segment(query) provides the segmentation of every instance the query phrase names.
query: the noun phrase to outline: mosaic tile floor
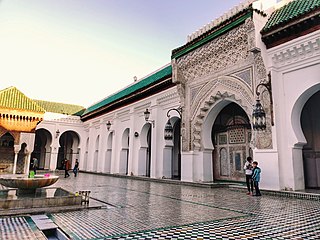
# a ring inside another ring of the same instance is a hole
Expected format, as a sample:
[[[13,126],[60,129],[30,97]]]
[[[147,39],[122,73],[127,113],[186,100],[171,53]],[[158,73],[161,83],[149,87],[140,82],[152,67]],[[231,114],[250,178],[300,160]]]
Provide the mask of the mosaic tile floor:
[[[278,197],[274,196],[251,197],[242,192],[225,189],[215,189],[157,183],[95,175],[87,174],[80,174],[78,178],[61,179],[56,185],[74,191],[90,189],[93,197],[116,206],[112,208],[58,213],[49,216],[73,239],[190,239],[194,240],[217,239],[320,239],[320,202],[316,201]],[[3,225],[7,226],[7,222]]]
[[[9,218],[0,218],[0,239],[9,240],[28,240],[35,239],[40,240],[44,240],[46,239],[42,233],[37,229],[35,225],[29,217],[11,217]]]

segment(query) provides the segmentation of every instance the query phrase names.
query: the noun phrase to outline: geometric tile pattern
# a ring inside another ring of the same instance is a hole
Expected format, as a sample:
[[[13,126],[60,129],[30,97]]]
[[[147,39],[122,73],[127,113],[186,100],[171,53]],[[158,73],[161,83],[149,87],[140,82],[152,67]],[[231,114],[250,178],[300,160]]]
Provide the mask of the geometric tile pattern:
[[[36,239],[43,240],[47,238],[36,228],[36,227],[30,219],[31,218],[25,217],[7,217],[5,218],[0,218],[0,239],[10,240],[25,239],[31,240],[32,239]]]
[[[91,175],[87,174],[85,183],[92,192],[94,197],[119,207],[106,210],[87,210],[89,211],[52,214],[56,222],[60,226],[75,239],[92,239],[96,238],[115,239],[242,239],[320,239],[320,201],[314,201],[279,197],[275,196],[263,196],[259,198],[248,196],[245,193],[228,189],[215,189],[156,183],[126,179]],[[66,181],[63,185],[73,191],[80,190],[71,182]],[[94,186],[88,183],[95,182]]]
[[[267,195],[260,197],[247,196],[244,192],[221,188],[214,189],[189,186],[158,183],[80,173],[77,178],[60,179],[54,186],[61,186],[70,191],[91,190],[92,197],[111,204],[116,207],[101,209],[93,209],[81,211],[74,211],[51,214],[50,216],[61,229],[74,239],[179,239],[201,240],[208,239],[312,239],[320,239],[320,201],[290,198]],[[29,239],[26,237],[36,233],[27,218],[15,217],[0,219],[1,239]],[[11,238],[4,238],[3,231],[3,225],[6,229],[6,233],[12,232]],[[12,225],[17,225],[15,231],[11,231]]]

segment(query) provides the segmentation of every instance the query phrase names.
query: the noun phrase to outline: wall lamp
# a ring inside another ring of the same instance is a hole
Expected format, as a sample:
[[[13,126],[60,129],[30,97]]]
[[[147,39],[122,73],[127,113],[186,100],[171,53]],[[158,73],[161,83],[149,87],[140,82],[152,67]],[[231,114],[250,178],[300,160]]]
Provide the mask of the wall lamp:
[[[150,116],[150,112],[147,108],[144,112],[145,121],[152,124],[153,129],[155,125],[155,120],[149,120]]]
[[[269,71],[268,78],[268,82],[258,84],[256,88],[256,93],[257,97],[256,102],[253,109],[252,118],[253,130],[257,131],[262,130],[262,131],[266,129],[266,115],[265,110],[264,110],[262,105],[261,105],[259,97],[260,97],[260,92],[257,90],[262,86],[266,88],[269,94],[270,100],[270,107],[271,121],[271,125],[274,126],[273,111],[273,102],[272,93],[271,78],[271,74]]]
[[[112,125],[110,121],[109,120],[106,124],[107,130],[110,131],[111,125]]]
[[[57,128],[55,138],[58,138],[60,134],[59,128],[58,130]]]
[[[178,108],[173,108],[168,110],[167,113],[168,120],[165,126],[164,133],[164,139],[167,140],[173,140],[173,127],[170,121],[170,112],[172,111],[176,111],[179,115],[181,120],[182,118],[182,108],[180,107]]]

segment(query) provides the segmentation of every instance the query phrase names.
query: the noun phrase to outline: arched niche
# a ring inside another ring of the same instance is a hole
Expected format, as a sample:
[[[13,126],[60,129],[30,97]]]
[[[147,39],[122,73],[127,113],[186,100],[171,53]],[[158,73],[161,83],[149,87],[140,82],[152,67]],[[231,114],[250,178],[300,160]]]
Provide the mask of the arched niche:
[[[49,169],[51,153],[52,135],[48,130],[41,128],[36,130],[35,134],[35,138],[34,149],[32,153],[31,158],[37,158],[38,160],[38,167],[41,169]]]
[[[72,166],[74,165],[76,159],[80,159],[79,158],[80,147],[79,149],[80,141],[80,137],[78,133],[74,131],[70,130],[69,130],[62,133],[59,138],[59,147],[57,163],[57,169],[62,169],[63,163],[63,161],[65,158],[69,160]]]

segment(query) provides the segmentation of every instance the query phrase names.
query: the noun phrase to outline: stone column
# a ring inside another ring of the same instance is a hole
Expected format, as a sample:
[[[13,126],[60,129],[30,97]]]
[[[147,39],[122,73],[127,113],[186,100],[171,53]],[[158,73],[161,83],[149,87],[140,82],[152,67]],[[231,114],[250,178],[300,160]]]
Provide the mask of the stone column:
[[[49,170],[52,171],[56,170],[57,164],[58,152],[58,148],[56,147],[52,147],[52,149],[50,159]]]
[[[14,159],[13,174],[16,174],[17,161],[18,157],[19,149],[17,149],[15,148],[14,152],[15,154]]]
[[[30,169],[31,154],[32,153],[28,152],[26,158],[25,156],[25,161],[24,172],[28,177]]]

